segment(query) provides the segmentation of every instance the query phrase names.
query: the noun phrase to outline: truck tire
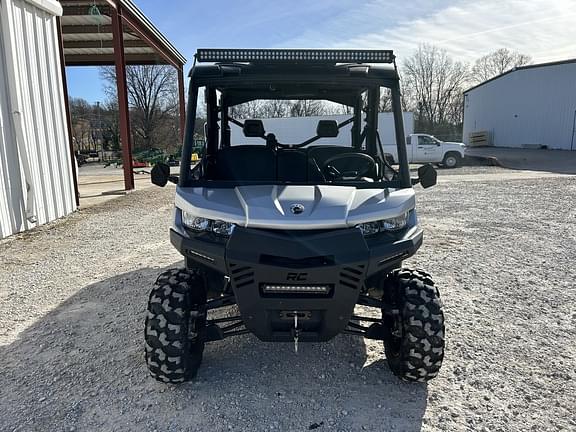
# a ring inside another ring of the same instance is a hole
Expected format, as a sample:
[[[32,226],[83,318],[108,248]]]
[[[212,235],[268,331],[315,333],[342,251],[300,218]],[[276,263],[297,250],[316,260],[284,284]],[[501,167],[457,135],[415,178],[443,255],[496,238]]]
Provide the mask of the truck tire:
[[[196,374],[202,360],[205,339],[206,313],[203,307],[206,302],[206,292],[204,278],[197,270],[171,269],[159,275],[151,292],[149,299],[145,324],[145,357],[148,368],[152,377],[162,382],[169,383],[180,383],[192,379]]]
[[[459,166],[460,166],[462,157],[457,153],[453,152],[448,152],[444,157],[442,164],[445,168],[455,168]]]
[[[423,271],[406,269],[397,269],[388,274],[384,282],[384,289],[383,300],[389,307],[383,310],[384,342],[385,352],[389,366],[393,373],[405,381],[420,382],[425,382],[437,376],[441,366],[444,354],[444,318],[438,290],[429,275]]]

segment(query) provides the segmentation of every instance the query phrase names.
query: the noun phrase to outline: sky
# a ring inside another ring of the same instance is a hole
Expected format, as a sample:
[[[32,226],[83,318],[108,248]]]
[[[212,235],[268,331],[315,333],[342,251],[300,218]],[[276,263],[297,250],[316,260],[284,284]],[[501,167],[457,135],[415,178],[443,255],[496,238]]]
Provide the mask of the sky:
[[[477,58],[499,48],[508,48],[530,55],[536,63],[576,58],[576,0],[415,0],[399,2],[395,0],[291,0],[287,1],[265,0],[224,0],[216,1],[194,0],[133,0],[156,26],[188,60],[186,71],[190,69],[196,48],[352,48],[393,49],[399,63],[414,52],[420,43],[430,43],[447,50],[456,60],[472,62]],[[97,68],[75,67],[66,69],[70,96],[83,98],[91,102],[105,100]]]

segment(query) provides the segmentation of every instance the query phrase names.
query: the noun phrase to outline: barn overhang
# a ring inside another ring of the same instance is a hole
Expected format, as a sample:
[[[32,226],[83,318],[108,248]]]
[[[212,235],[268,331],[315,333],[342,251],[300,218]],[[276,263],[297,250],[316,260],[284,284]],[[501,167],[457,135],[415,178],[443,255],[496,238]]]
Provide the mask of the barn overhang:
[[[126,65],[153,65],[160,64],[171,65],[177,70],[179,94],[180,130],[181,138],[183,137],[185,121],[184,83],[183,68],[186,60],[168,40],[136,6],[131,0],[59,0],[62,7],[62,15],[59,19],[59,33],[60,51],[62,67],[67,66],[99,66],[114,65],[116,70],[120,125],[120,135],[122,146],[125,190],[134,189],[134,179],[132,165],[132,149],[126,76]],[[71,124],[69,112],[67,112],[69,131],[71,133]],[[68,98],[65,84],[66,102]],[[73,153],[72,141],[70,147]]]

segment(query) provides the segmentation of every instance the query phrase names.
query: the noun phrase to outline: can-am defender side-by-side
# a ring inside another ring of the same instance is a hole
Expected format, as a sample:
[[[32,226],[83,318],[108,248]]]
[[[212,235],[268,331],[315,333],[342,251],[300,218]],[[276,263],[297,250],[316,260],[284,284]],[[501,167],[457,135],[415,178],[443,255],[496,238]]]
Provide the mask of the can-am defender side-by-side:
[[[326,341],[341,333],[382,340],[391,371],[404,380],[424,382],[438,375],[444,355],[444,319],[438,290],[427,272],[401,268],[402,261],[414,254],[421,245],[423,234],[416,215],[414,184],[430,187],[436,183],[436,173],[430,164],[419,167],[418,178],[410,178],[402,118],[399,81],[392,50],[249,50],[209,49],[196,52],[196,64],[191,71],[185,136],[179,177],[171,175],[169,166],[160,163],[152,169],[152,182],[162,187],[169,181],[177,183],[174,220],[170,234],[171,242],[185,258],[186,268],[166,271],[159,276],[150,295],[145,326],[146,360],[152,376],[162,382],[179,383],[194,377],[200,365],[205,343],[251,332],[263,341],[292,342],[298,351],[298,342]],[[339,123],[322,119],[306,141],[282,142],[281,131],[266,130],[263,123],[237,108],[258,101],[326,102],[346,107],[350,119]],[[377,119],[382,88],[390,89],[399,166],[388,165],[379,137]],[[206,144],[201,161],[192,167],[191,160],[197,108],[204,103],[207,117],[205,126]],[[210,311],[237,304],[240,316],[213,318]],[[381,309],[381,318],[357,316],[354,309],[358,305]],[[231,142],[231,127],[242,127],[244,139]],[[352,125],[348,133],[341,132],[346,125]]]

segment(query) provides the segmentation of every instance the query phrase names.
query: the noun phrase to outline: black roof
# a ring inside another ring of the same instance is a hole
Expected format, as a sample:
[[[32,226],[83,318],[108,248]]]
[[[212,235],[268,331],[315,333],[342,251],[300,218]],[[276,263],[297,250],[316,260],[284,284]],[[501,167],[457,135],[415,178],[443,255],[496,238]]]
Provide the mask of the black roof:
[[[235,105],[257,99],[322,99],[350,105],[357,99],[358,95],[372,86],[381,86],[390,87],[398,82],[398,73],[394,67],[387,65],[312,63],[293,63],[285,64],[257,62],[259,63],[233,63],[199,64],[194,67],[189,75],[197,86],[211,86],[221,91],[229,106]]]
[[[398,75],[395,67],[388,65],[375,65],[359,63],[342,64],[326,63],[308,63],[304,62],[298,63],[271,63],[260,62],[256,63],[230,63],[198,64],[194,66],[190,73],[190,77],[199,78],[215,78],[236,76],[247,77],[265,76],[278,79],[282,78],[286,79],[290,79],[296,76],[306,75],[312,77],[318,76],[335,77],[351,76],[359,78],[394,79],[398,79]]]
[[[462,93],[468,93],[468,92],[500,78],[504,76],[520,70],[553,66],[561,65],[566,64],[576,63],[576,59],[568,59],[565,60],[536,64],[521,66],[516,67],[492,78],[469,88]]]

